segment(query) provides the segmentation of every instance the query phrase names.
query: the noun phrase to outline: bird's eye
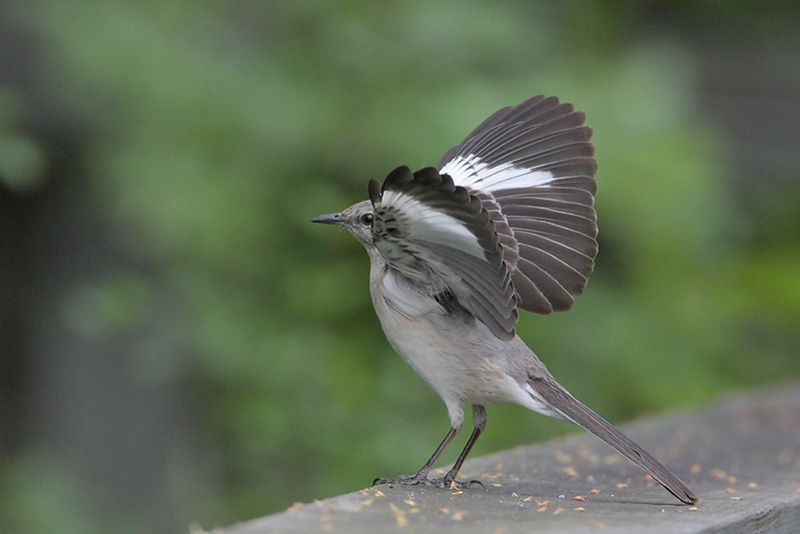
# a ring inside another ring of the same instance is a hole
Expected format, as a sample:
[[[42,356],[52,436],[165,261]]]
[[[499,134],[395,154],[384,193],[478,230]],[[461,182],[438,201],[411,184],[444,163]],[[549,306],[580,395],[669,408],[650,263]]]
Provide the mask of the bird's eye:
[[[373,222],[373,215],[370,213],[364,213],[359,219],[360,223],[365,226],[371,226]]]

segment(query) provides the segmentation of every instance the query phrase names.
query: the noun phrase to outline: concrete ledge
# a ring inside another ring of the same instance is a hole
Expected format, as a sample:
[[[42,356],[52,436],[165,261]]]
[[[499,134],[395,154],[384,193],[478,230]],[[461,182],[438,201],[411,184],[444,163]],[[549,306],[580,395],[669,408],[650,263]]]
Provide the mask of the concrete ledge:
[[[520,532],[615,532],[680,533],[713,532],[800,532],[800,384],[792,384],[775,390],[732,397],[697,412],[644,420],[625,427],[626,432],[661,459],[699,495],[701,501],[695,508],[679,504],[673,497],[620,456],[587,433],[535,446],[522,447],[467,461],[462,477],[484,480],[488,491],[477,488],[462,492],[424,488],[373,488],[292,508],[281,513],[214,532],[228,534],[252,534],[302,532],[458,531],[509,534]]]

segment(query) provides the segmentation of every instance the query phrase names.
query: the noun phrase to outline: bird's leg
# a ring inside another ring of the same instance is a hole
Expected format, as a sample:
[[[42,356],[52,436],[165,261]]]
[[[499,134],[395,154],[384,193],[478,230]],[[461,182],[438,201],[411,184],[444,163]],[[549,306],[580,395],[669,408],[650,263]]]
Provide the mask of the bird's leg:
[[[455,480],[467,456],[485,427],[486,423],[486,416],[485,407],[478,405],[473,405],[473,413],[474,429],[467,442],[450,471],[441,478],[431,480],[432,484],[438,487],[445,488],[456,488],[460,489],[468,486],[472,484],[480,484],[483,488],[483,483],[478,480],[472,480],[465,482]]]
[[[431,456],[423,466],[418,471],[415,475],[410,475],[400,476],[392,479],[379,477],[374,480],[372,485],[383,484],[387,484],[391,485],[396,484],[410,485],[427,484],[430,482],[427,478],[429,471],[447,446],[455,436],[460,429],[452,426],[447,434],[437,447]]]

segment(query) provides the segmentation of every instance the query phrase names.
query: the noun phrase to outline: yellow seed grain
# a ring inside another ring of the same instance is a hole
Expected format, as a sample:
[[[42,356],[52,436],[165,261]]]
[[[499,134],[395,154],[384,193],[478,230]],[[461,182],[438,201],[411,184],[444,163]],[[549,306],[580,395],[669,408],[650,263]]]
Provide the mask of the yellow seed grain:
[[[570,463],[573,459],[572,455],[559,450],[558,450],[554,452],[554,456],[557,461],[561,463]]]
[[[404,527],[408,525],[408,521],[406,517],[405,512],[393,503],[389,503],[390,508],[393,515],[396,523],[398,527]]]

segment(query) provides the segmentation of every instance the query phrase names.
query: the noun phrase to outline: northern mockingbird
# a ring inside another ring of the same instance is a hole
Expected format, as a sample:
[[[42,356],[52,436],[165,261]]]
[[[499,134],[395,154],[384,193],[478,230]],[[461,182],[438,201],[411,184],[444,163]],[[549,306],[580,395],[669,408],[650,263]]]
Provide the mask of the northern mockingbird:
[[[414,172],[404,166],[394,169],[381,184],[371,179],[368,189],[369,199],[355,204],[341,212],[314,217],[313,222],[335,224],[347,229],[367,250],[371,263],[370,292],[375,310],[389,343],[445,402],[452,428],[416,475],[376,479],[375,483],[461,487],[468,485],[455,477],[486,424],[485,405],[515,403],[545,415],[572,422],[588,430],[636,464],[682,502],[692,504],[698,500],[694,493],[662,464],[562,387],[515,331],[519,309],[545,314],[569,309],[586,284],[593,268],[598,246],[594,202],[596,165],[590,127],[584,125],[584,115],[556,98],[539,96],[495,112],[442,158],[437,168],[430,167]],[[452,468],[441,478],[428,479],[429,471],[463,424],[465,403],[473,406],[474,429]]]

